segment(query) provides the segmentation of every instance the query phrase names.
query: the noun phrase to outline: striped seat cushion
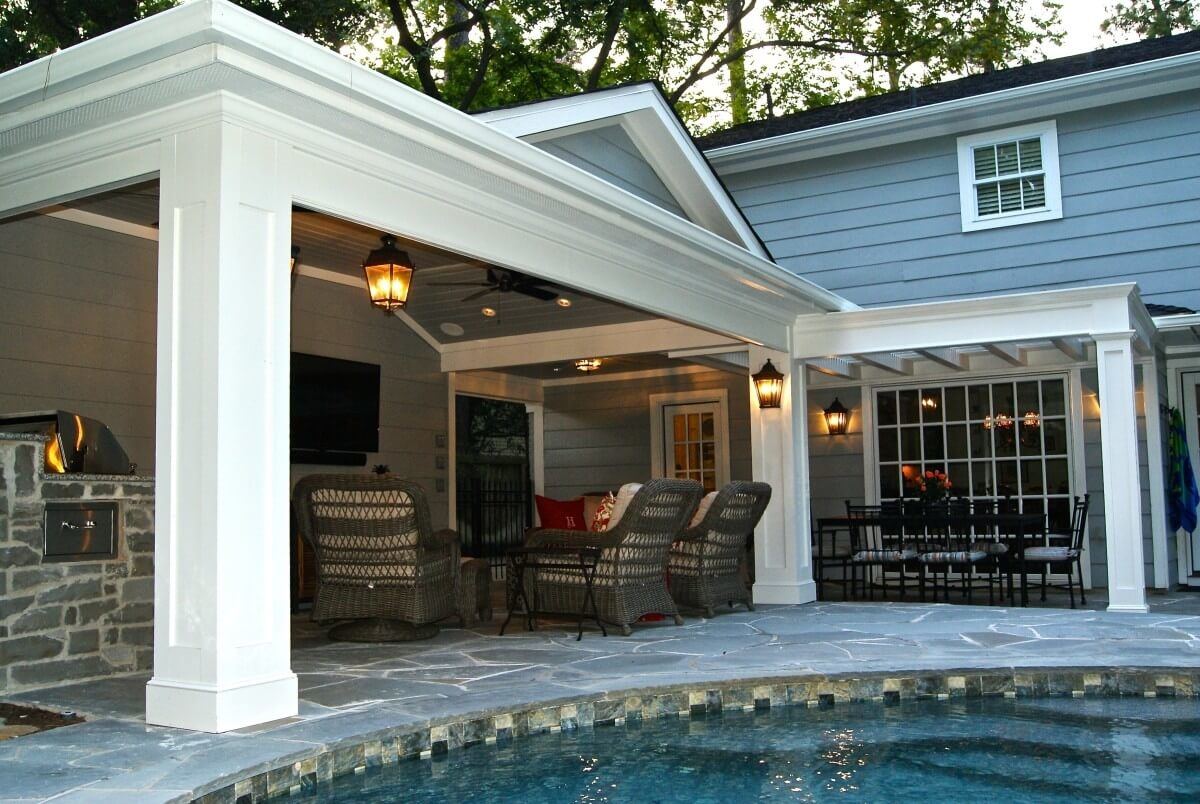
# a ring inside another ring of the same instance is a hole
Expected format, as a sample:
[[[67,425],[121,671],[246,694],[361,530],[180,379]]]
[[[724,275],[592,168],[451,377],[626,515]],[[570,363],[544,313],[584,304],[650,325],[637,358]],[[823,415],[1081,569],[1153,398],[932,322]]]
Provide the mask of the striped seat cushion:
[[[1062,561],[1073,560],[1078,555],[1078,551],[1062,546],[1037,546],[1025,549],[1025,557],[1027,560],[1042,561]]]
[[[902,562],[910,560],[916,557],[916,551],[909,548],[899,550],[893,549],[870,549],[862,550],[855,554],[852,560],[856,562]]]
[[[982,551],[990,555],[1002,555],[1008,553],[1008,547],[1005,543],[998,542],[979,541],[972,544],[970,549],[973,551]]]
[[[988,554],[981,550],[970,550],[948,551],[937,551],[920,554],[918,561],[928,564],[957,564],[972,563],[985,559]]]

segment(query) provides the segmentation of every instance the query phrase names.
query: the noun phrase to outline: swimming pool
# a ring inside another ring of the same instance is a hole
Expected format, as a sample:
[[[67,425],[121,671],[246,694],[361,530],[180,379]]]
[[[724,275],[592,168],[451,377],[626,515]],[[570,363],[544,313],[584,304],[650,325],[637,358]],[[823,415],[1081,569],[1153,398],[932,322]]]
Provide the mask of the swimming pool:
[[[983,699],[956,701],[918,701],[888,707],[878,704],[850,704],[827,708],[787,707],[693,718],[671,718],[526,737],[495,745],[478,745],[431,760],[408,761],[332,780],[287,801],[322,802],[648,802],[702,804],[747,801],[972,801],[1059,802],[1147,800],[1200,801],[1200,701],[1152,699]]]

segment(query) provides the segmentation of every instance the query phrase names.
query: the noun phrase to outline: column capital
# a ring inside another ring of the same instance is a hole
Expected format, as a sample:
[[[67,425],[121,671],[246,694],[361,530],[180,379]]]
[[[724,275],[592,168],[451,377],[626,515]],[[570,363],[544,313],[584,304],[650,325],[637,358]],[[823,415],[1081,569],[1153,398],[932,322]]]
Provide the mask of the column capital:
[[[1098,343],[1103,342],[1132,342],[1137,336],[1137,332],[1133,330],[1118,330],[1109,332],[1093,333],[1089,335]]]

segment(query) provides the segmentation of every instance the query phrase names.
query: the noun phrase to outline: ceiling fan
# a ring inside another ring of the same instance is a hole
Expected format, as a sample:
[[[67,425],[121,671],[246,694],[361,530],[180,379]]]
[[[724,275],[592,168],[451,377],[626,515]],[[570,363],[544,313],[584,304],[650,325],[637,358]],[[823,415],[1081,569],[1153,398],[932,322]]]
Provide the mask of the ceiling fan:
[[[469,295],[460,301],[469,302],[494,292],[507,293],[511,292],[521,294],[542,301],[551,301],[558,297],[558,292],[549,288],[551,283],[508,269],[488,267],[486,282],[429,282],[430,286],[448,286],[479,287],[483,289]]]

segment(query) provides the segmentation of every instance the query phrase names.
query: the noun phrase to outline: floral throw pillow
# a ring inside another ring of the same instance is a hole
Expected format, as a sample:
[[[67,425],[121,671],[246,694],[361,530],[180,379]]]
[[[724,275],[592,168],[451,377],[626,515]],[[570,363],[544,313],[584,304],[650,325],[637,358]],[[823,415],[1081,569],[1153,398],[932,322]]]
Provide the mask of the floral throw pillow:
[[[609,491],[597,507],[592,519],[591,528],[591,532],[603,532],[607,530],[609,526],[613,510],[616,503],[616,497]]]

